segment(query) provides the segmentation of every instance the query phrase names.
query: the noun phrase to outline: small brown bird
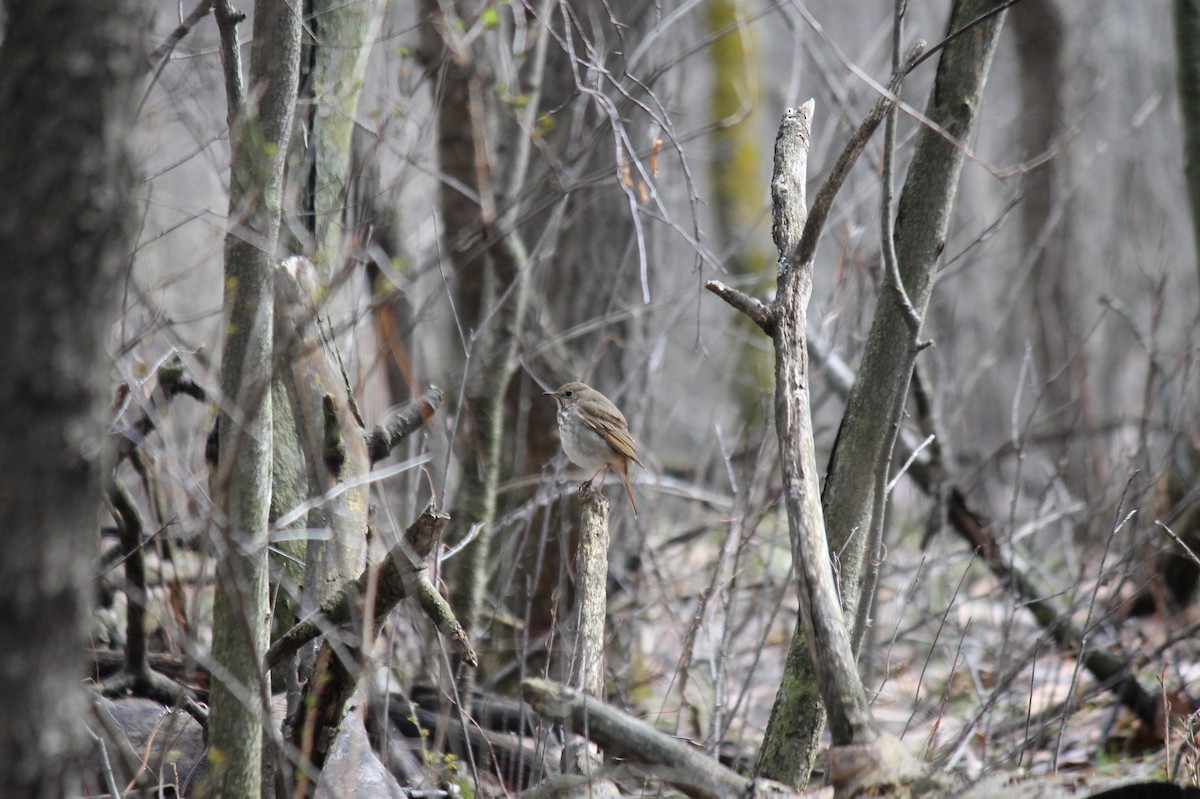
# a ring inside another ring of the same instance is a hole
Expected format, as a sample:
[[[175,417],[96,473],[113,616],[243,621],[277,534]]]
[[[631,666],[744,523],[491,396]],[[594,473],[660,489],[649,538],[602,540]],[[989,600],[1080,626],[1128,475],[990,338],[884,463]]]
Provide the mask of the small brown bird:
[[[557,419],[562,447],[571,461],[582,468],[595,471],[592,477],[579,485],[580,489],[591,484],[603,471],[614,470],[622,477],[635,517],[638,511],[629,476],[630,462],[642,465],[636,455],[636,447],[623,414],[607,397],[583,383],[570,381],[553,392],[546,392],[545,396],[553,397],[557,404]]]

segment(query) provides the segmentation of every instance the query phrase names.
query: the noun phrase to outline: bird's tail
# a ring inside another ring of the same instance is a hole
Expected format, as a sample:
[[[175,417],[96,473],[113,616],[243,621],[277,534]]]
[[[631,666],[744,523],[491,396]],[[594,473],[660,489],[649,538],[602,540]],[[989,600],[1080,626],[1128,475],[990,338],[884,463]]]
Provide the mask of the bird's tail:
[[[622,470],[622,477],[635,517],[638,515],[638,511],[631,484],[629,473],[629,466],[628,462],[624,462]]]

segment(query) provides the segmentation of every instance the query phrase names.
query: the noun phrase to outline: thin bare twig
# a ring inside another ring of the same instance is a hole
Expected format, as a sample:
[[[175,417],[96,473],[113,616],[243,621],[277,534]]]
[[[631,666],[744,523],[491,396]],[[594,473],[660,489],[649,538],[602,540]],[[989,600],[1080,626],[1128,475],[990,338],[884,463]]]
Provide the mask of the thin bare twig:
[[[1155,520],[1155,524],[1158,526],[1181,547],[1189,559],[1200,567],[1200,557],[1168,526],[1159,520]]]
[[[231,129],[244,110],[245,104],[245,88],[240,47],[237,34],[237,26],[246,19],[245,14],[235,10],[230,0],[216,0],[213,10],[220,36],[220,48],[227,102],[227,124]]]
[[[887,93],[880,96],[846,144],[813,200],[799,245],[796,260],[806,264],[813,258],[819,239],[837,193],[872,135],[896,101],[896,95],[904,79],[914,66],[925,47],[924,41],[918,41],[911,48],[903,66],[890,79],[886,88]]]
[[[201,0],[183,21],[171,32],[163,43],[149,56],[152,63],[167,59],[178,45],[198,23],[212,11],[214,4],[214,0]]]

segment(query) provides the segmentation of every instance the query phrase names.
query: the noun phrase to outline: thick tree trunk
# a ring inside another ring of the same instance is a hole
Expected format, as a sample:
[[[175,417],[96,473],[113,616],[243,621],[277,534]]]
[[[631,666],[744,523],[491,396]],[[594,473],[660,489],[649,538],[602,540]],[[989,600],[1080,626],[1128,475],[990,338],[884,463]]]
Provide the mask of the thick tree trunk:
[[[61,797],[81,794],[83,758],[88,744],[80,721],[85,711],[83,654],[96,549],[95,529],[100,505],[99,457],[105,448],[101,416],[108,361],[104,347],[132,242],[134,174],[132,130],[145,62],[148,7],[142,0],[45,0],[10,2],[5,40],[0,49],[0,177],[0,303],[5,315],[5,333],[0,338],[0,443],[4,455],[0,487],[0,641],[6,642],[0,654],[0,795],[7,797]]]
[[[1079,334],[1079,303],[1084,294],[1076,284],[1080,271],[1071,256],[1069,223],[1074,215],[1068,211],[1070,160],[1064,152],[1029,172],[1023,182],[1021,251],[1031,258],[1031,305],[1039,373],[1045,394],[1043,404],[1056,429],[1096,431],[1094,402],[1087,383],[1089,361]],[[1036,158],[1052,150],[1058,140],[1066,134],[1066,30],[1057,0],[1029,0],[1016,4],[1010,12],[1017,51],[1024,124],[1019,131],[1026,159]],[[1092,500],[1097,484],[1103,484],[1104,455],[1098,449],[1099,436],[1070,436],[1049,450],[1070,490],[1086,501]]]

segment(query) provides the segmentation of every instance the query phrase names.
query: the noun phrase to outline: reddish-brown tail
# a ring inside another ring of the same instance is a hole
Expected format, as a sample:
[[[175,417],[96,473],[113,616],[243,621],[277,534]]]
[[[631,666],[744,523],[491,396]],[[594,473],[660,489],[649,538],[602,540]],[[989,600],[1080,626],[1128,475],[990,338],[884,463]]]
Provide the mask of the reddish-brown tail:
[[[636,517],[638,513],[636,503],[632,489],[629,473],[629,463],[626,461],[623,465],[622,472],[622,476],[624,483],[635,517]]]

